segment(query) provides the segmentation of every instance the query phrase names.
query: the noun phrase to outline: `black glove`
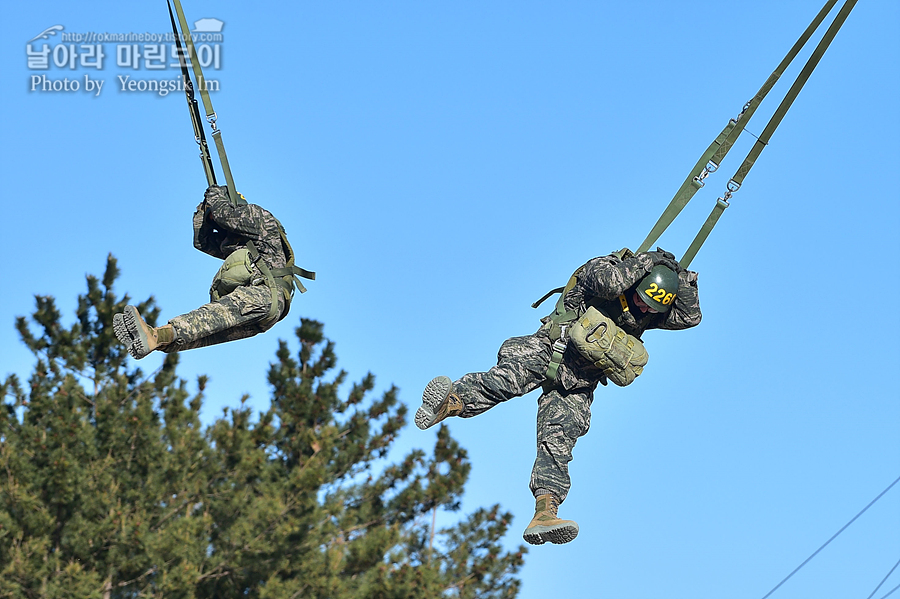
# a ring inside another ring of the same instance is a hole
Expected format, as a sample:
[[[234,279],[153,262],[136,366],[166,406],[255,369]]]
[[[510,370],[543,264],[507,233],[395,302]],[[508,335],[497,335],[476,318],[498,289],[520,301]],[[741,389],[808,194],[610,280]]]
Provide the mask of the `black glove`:
[[[650,260],[653,266],[657,266],[662,265],[677,273],[684,270],[675,258],[675,255],[670,252],[668,252],[661,248],[656,248],[656,252],[647,252],[647,255],[650,256]]]
[[[662,265],[677,273],[681,273],[684,270],[675,258],[674,254],[666,251],[658,247],[655,252],[649,252],[653,257],[653,261],[654,265]]]

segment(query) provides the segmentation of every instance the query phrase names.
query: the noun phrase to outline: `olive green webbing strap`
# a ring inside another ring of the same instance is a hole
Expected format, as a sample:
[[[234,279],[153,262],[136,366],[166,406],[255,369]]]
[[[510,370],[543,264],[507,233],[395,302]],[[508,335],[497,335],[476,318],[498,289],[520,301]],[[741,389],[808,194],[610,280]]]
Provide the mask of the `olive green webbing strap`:
[[[282,268],[276,268],[270,269],[272,276],[278,279],[282,279],[285,277],[291,277],[292,284],[296,286],[301,293],[305,293],[307,290],[302,284],[298,277],[302,277],[311,280],[315,280],[316,273],[293,265],[289,265]],[[290,284],[285,281],[286,289]]]
[[[266,285],[270,288],[271,298],[270,310],[264,322],[274,322],[280,315],[278,312],[278,298],[279,288],[271,271],[265,261],[261,259],[261,256],[252,241],[248,241],[247,246],[252,261],[259,269],[266,279]],[[289,300],[286,295],[285,304],[287,304]]]
[[[730,181],[739,187],[777,127],[807,81],[809,77],[855,5],[858,0],[847,0],[844,4],[822,38],[779,106],[771,118],[744,161]]]
[[[799,53],[833,8],[838,0],[828,0],[810,24],[756,94],[744,107],[735,120],[737,125],[716,153],[711,159],[715,166],[719,165],[735,142],[746,124],[754,114],[759,105],[770,91],[793,60]]]
[[[721,215],[728,206],[728,202],[720,198],[709,215],[695,238],[684,255],[679,261],[682,268],[687,269],[698,251],[707,238]]]
[[[701,156],[644,241],[637,250],[637,253],[645,252],[654,244],[692,198],[695,193],[704,185],[700,176],[712,158],[720,149],[735,127],[735,121],[731,119],[727,125]]]
[[[730,121],[699,159],[661,216],[637,251],[638,253],[647,251],[659,238],[701,187],[706,176],[715,171],[732,147],[762,101],[789,65],[835,5],[838,0],[828,0],[807,28],[753,98],[745,106],[737,118]]]
[[[216,179],[214,169],[201,119],[198,105],[195,97],[193,84],[188,71],[180,39],[179,33],[171,5],[167,0],[167,5],[178,54],[189,112],[194,132],[195,141],[200,146],[200,156],[209,186],[216,185]]]
[[[782,120],[853,8],[858,0],[847,0],[844,4],[809,58],[789,90],[753,146],[742,164],[728,183],[726,192],[718,200],[712,211],[680,261],[682,267],[687,268],[708,236],[725,209],[730,205],[728,201],[740,187],[748,173]]]
[[[216,124],[217,116],[213,108],[206,84],[187,22],[179,0],[172,0],[174,4],[182,32],[182,36],[188,49],[188,54],[206,112],[206,117],[211,126],[213,138],[215,142],[220,161],[225,177],[230,200],[233,205],[238,205],[239,197],[236,192],[234,182],[222,139],[221,133]]]
[[[566,287],[559,287],[549,291],[543,296],[538,300],[531,305],[532,308],[537,308],[546,300],[553,295],[557,293],[562,293]]]
[[[286,255],[287,261],[285,267],[271,269],[273,276],[285,281],[285,285],[294,285],[302,294],[307,291],[298,277],[305,278],[309,280],[315,280],[317,273],[296,266],[295,261],[295,254],[284,229],[283,225],[276,219],[278,225],[281,241]],[[285,279],[285,277],[290,277],[290,279]],[[292,292],[291,288],[288,293]]]
[[[549,322],[549,336],[552,343],[552,354],[545,374],[546,380],[555,381],[557,377],[559,368],[562,363],[567,343],[565,336],[565,328],[579,316],[575,310],[566,310],[564,303],[565,295],[577,284],[577,276],[581,271],[580,267],[570,278],[566,286],[550,292],[532,306],[537,307],[542,301],[557,291],[561,293]]]

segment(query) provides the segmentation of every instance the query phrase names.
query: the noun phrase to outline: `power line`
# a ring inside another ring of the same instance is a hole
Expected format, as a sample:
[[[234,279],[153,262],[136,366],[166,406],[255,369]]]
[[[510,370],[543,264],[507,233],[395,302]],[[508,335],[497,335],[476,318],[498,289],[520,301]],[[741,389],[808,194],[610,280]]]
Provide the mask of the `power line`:
[[[898,477],[883,491],[855,516],[837,532],[802,563],[765,595],[761,599],[766,599],[776,591],[781,586],[812,559],[823,549],[866,511],[886,493],[898,482],[900,482],[900,477]],[[888,593],[888,596],[900,587],[900,585]]]
[[[891,575],[898,566],[900,566],[900,559],[891,569],[887,574],[866,599],[871,599],[875,594],[878,590]],[[888,595],[894,591],[892,590]]]
[[[885,599],[892,594],[897,590],[900,589],[900,584],[899,584],[893,588],[893,589],[879,599]]]

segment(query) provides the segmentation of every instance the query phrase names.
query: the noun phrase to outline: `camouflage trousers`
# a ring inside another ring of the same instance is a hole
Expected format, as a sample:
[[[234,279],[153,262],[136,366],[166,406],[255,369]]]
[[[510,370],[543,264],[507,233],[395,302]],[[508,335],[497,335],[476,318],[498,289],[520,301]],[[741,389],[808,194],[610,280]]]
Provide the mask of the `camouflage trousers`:
[[[597,382],[583,381],[570,389],[547,387],[538,398],[537,431],[537,455],[531,474],[530,489],[535,496],[551,492],[562,502],[568,494],[571,484],[568,469],[577,439],[588,432],[590,425],[590,407]],[[486,372],[468,374],[453,383],[454,390],[466,405],[461,417],[473,417],[507,400],[524,395],[542,386],[546,381],[545,375],[552,353],[551,343],[546,331],[539,331],[533,335],[511,338],[503,343],[498,353],[498,364]]]
[[[216,301],[208,303],[186,314],[172,318],[169,322],[175,330],[175,341],[162,350],[170,353],[242,339],[264,332],[273,326],[278,319],[267,322],[267,317],[271,306],[272,296],[270,288],[265,285],[242,286]],[[284,296],[278,292],[279,314],[283,312],[284,304]]]

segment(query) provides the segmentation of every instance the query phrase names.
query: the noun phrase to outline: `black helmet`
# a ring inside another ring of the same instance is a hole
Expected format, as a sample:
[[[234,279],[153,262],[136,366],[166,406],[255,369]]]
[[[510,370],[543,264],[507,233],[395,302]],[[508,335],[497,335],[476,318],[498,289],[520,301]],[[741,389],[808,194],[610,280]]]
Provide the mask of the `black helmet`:
[[[670,309],[675,299],[679,283],[679,277],[674,271],[663,265],[657,265],[640,281],[637,287],[637,291],[642,300],[650,307],[659,312],[664,312]]]

